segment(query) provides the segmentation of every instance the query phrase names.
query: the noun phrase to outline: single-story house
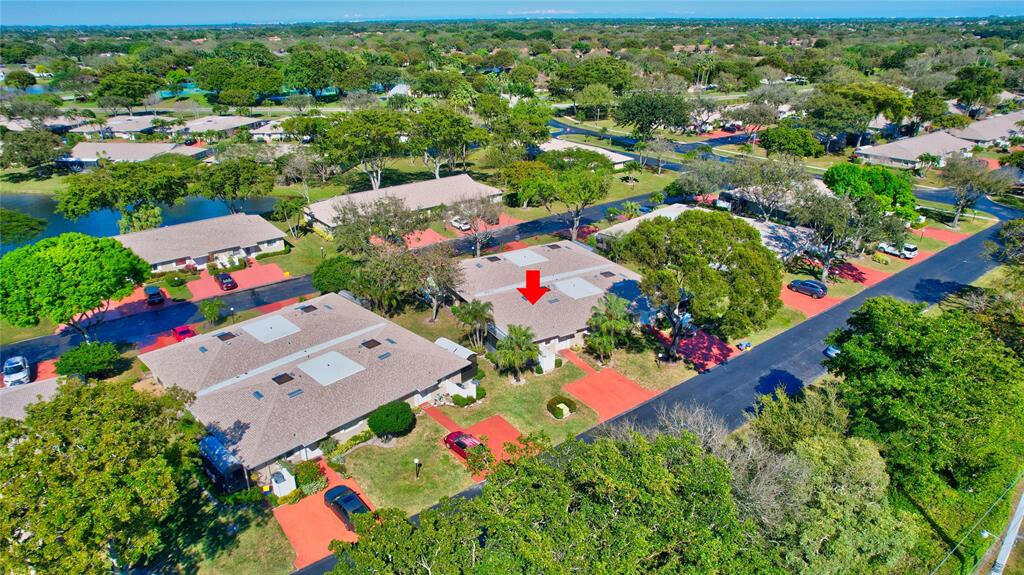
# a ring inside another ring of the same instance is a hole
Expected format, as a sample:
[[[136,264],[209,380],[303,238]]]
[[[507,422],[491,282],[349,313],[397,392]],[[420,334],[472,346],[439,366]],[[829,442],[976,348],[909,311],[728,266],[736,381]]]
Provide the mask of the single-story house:
[[[338,207],[347,203],[367,204],[386,197],[394,197],[400,199],[410,210],[419,210],[428,209],[444,205],[449,206],[466,199],[484,197],[499,201],[502,195],[502,190],[474,181],[467,173],[442,178],[426,180],[361,192],[346,194],[311,204],[304,209],[309,222],[316,228],[327,233],[332,233]]]
[[[598,153],[605,157],[611,161],[615,169],[621,169],[627,162],[635,161],[632,157],[596,146],[553,138],[539,145],[540,150],[544,152],[553,151],[580,150],[585,150]]]
[[[925,154],[929,154],[939,157],[942,162],[952,154],[968,152],[975,144],[973,142],[957,137],[945,131],[938,131],[930,133],[903,139],[876,146],[862,146],[856,149],[854,154],[869,163],[877,164],[906,169],[917,169],[921,167],[919,157]]]
[[[71,129],[71,133],[81,134],[90,139],[95,138],[114,138],[134,140],[141,134],[152,134],[156,129],[154,121],[162,118],[157,115],[149,114],[147,115],[124,115],[112,116],[104,122],[96,122],[87,124]]]
[[[635,311],[648,305],[639,288],[640,275],[603,257],[584,245],[569,241],[557,242],[460,261],[464,281],[457,289],[457,296],[464,301],[478,300],[492,303],[493,323],[489,336],[489,345],[503,338],[512,324],[530,327],[543,355],[551,356],[559,350],[582,344],[593,308],[609,292],[631,301]],[[526,270],[540,270],[540,284],[551,289],[535,304],[530,304],[517,289],[525,285]]]
[[[43,119],[42,123],[46,128],[55,133],[59,134],[63,134],[74,128],[83,125],[91,119],[86,117],[60,115],[56,117]],[[33,121],[25,119],[14,119],[4,116],[0,116],[0,126],[10,131],[20,132],[33,128]]]
[[[164,154],[175,154],[189,156],[200,160],[209,154],[209,149],[197,146],[188,146],[172,143],[138,142],[81,142],[75,145],[70,152],[56,160],[60,163],[81,168],[97,166],[102,159],[113,162],[142,162]]]
[[[991,117],[973,123],[962,129],[949,131],[955,136],[961,139],[966,140],[978,145],[989,146],[999,143],[1006,143],[1012,136],[1024,135],[1024,127],[1018,126],[1017,122],[1024,122],[1024,109],[1010,113]]]
[[[790,226],[735,215],[759,231],[762,244],[774,252],[782,259],[787,259],[795,253],[805,250],[811,245],[813,234],[812,230],[799,226]],[[686,211],[708,209],[690,204],[672,204],[657,209],[632,219],[621,222],[597,232],[594,236],[599,247],[606,248],[611,241],[632,231],[643,221],[659,217],[665,217],[674,220]]]
[[[266,142],[278,141],[286,139],[289,135],[282,126],[283,119],[277,119],[250,130],[250,134],[254,140]]]
[[[26,407],[39,401],[49,401],[57,393],[59,379],[55,377],[22,385],[4,387],[0,388],[0,418],[24,419]]]
[[[447,382],[472,380],[470,362],[335,293],[328,293],[313,299],[287,306],[278,311],[208,333],[138,356],[164,388],[178,387],[196,394],[188,409],[247,470],[259,472],[272,471],[272,464],[281,459],[305,460],[322,455],[317,444],[328,436],[343,441],[365,427],[367,418],[377,407],[392,401],[405,401],[414,406],[445,399]]]
[[[284,232],[257,215],[243,214],[233,214],[225,216],[161,227],[115,236],[118,241],[149,263],[154,273],[173,271],[191,267],[202,270],[211,262],[230,264],[235,260],[263,253],[279,252],[285,249]]]
[[[188,121],[184,125],[175,128],[175,132],[200,135],[214,133],[222,137],[229,137],[242,128],[253,129],[268,123],[268,120],[260,118],[229,115],[225,116],[211,115]]]
[[[403,83],[399,83],[389,89],[385,97],[389,98],[397,95],[406,96],[411,96],[411,86],[407,84]]]
[[[761,207],[758,195],[754,192],[759,189],[755,187],[744,187],[725,190],[719,193],[719,201],[728,203],[721,206],[735,213],[746,213],[759,215]],[[775,209],[774,216],[780,218],[786,217],[796,201],[798,189],[789,189],[787,196]],[[832,194],[831,190],[819,179],[810,179],[808,189],[825,194]]]

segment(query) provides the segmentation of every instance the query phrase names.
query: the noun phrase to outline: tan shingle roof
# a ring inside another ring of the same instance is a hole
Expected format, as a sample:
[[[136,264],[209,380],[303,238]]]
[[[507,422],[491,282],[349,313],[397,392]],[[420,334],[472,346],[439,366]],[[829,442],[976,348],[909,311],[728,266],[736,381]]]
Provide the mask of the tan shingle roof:
[[[250,247],[262,242],[272,241],[284,237],[284,233],[258,215],[234,214],[226,216],[167,226],[116,236],[117,240],[148,262],[154,264],[173,261],[183,258],[205,257],[209,254],[240,247]]]
[[[975,122],[960,130],[951,130],[951,133],[957,137],[975,142],[985,142],[1009,137],[1014,134],[1024,133],[1024,127],[1016,126],[1017,122],[1024,120],[1024,109],[1007,114],[991,117],[981,121]]]
[[[956,137],[944,131],[939,131],[927,134],[895,141],[877,146],[864,146],[857,149],[856,153],[863,156],[895,159],[905,161],[915,161],[923,154],[932,154],[940,157],[972,148],[974,144],[969,141]]]
[[[585,329],[593,308],[609,290],[630,300],[639,295],[636,288],[639,275],[569,240],[554,243],[461,261],[465,281],[457,292],[465,300],[492,301],[494,322],[504,332],[510,324],[529,326],[533,330],[538,341],[558,336],[567,336]],[[529,269],[541,270],[541,284],[553,288],[532,306],[516,289],[525,285],[525,271]],[[578,279],[599,289],[601,292],[574,299],[570,285],[562,283]],[[533,262],[523,266],[517,265],[515,261]]]
[[[265,120],[253,117],[233,116],[220,116],[212,115],[199,118],[187,122],[179,129],[192,133],[201,133],[211,131],[217,132],[231,130],[264,122]]]
[[[300,446],[310,445],[340,427],[360,419],[380,405],[425,390],[468,366],[469,362],[332,292],[269,314],[139,356],[164,386],[178,386],[196,393],[196,399],[188,409],[250,467],[258,467]],[[363,367],[358,372],[333,366],[314,376],[300,367],[308,361],[334,355]],[[267,320],[299,328],[294,332],[264,343],[252,333],[266,332]],[[325,386],[316,379],[317,375],[333,377],[350,374]],[[280,374],[287,374],[292,379],[279,383],[271,379]],[[223,342],[217,335],[231,333],[234,337]],[[379,344],[368,348],[362,343],[371,339]],[[302,310],[309,305],[316,309],[307,313]]]
[[[630,162],[634,158],[619,153],[595,146],[553,138],[543,143],[538,147],[543,151],[559,151],[579,149],[598,153],[605,157],[614,164],[620,164]]]
[[[86,124],[72,129],[71,132],[78,133],[90,133],[99,132],[105,129],[109,129],[116,132],[141,132],[153,128],[154,120],[161,119],[167,119],[157,115],[147,115],[133,116],[121,115],[110,117],[104,122]]]
[[[205,148],[168,143],[132,142],[81,142],[76,144],[67,158],[72,161],[86,161],[91,162],[103,158],[115,162],[141,162],[163,154],[169,153],[193,156],[206,152]]]
[[[58,387],[58,378],[51,378],[22,385],[0,388],[0,418],[24,419],[26,406],[41,401],[48,401],[55,395]]]
[[[311,204],[306,208],[306,212],[325,225],[333,225],[337,206],[346,203],[366,204],[387,196],[395,197],[403,201],[409,209],[418,210],[444,205],[451,205],[461,200],[476,197],[496,197],[502,194],[501,190],[475,181],[467,173],[443,178],[428,180],[339,196]]]

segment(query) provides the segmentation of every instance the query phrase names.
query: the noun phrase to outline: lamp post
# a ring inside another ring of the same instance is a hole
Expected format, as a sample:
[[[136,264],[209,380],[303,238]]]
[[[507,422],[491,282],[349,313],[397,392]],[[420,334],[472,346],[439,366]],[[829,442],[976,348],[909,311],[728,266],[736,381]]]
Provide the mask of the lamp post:
[[[414,458],[415,478],[417,480],[418,480],[420,473],[421,463],[419,459],[420,458]]]
[[[321,259],[323,260],[324,258],[324,246],[320,246]]]

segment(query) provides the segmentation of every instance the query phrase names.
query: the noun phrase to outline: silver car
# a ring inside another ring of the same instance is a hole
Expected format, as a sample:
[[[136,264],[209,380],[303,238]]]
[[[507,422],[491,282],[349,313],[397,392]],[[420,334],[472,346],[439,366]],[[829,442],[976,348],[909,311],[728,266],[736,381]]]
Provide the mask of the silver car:
[[[450,222],[451,226],[456,229],[463,232],[471,230],[471,224],[465,219],[461,217],[457,216],[451,219]]]
[[[3,381],[6,386],[11,386],[27,384],[31,382],[31,368],[29,363],[24,356],[14,356],[4,361],[3,366]]]

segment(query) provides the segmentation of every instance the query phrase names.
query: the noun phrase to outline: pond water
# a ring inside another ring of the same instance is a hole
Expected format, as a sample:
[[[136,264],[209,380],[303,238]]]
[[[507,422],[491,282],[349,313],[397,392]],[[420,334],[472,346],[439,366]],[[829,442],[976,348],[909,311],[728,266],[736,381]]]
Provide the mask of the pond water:
[[[0,197],[0,207],[16,210],[47,221],[46,230],[28,244],[43,238],[70,232],[78,232],[96,236],[113,236],[119,233],[117,222],[120,218],[119,212],[112,210],[103,210],[97,211],[77,220],[70,220],[56,212],[56,199],[50,195],[38,194],[2,193]],[[170,225],[217,217],[231,213],[226,204],[222,202],[199,197],[187,197],[182,202],[169,206],[163,206],[163,225]],[[253,214],[265,213],[272,209],[278,199],[271,197],[257,197],[235,203],[235,211]],[[0,244],[0,253],[5,253],[24,244],[5,244]]]

